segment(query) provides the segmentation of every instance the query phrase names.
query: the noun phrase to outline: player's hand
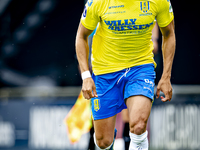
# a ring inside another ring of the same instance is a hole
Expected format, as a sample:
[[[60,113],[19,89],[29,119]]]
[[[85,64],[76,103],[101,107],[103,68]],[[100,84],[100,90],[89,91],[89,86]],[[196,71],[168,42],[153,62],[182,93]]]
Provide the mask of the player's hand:
[[[162,91],[164,93],[165,97],[161,96],[161,100],[164,102],[170,101],[172,98],[172,88],[171,84],[170,79],[164,79],[160,78],[162,79],[160,80],[157,87],[156,98],[159,98],[160,96],[160,91]]]
[[[83,94],[84,98],[89,100],[90,99],[94,97],[99,97],[97,96],[96,87],[92,78],[90,77],[91,78],[87,78],[83,80],[82,89]]]

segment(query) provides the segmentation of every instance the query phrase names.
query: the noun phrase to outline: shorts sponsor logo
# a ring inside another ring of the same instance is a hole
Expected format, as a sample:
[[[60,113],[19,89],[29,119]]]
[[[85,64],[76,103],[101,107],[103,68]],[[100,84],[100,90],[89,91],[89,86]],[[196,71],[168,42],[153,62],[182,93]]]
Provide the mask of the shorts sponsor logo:
[[[152,94],[152,90],[148,87],[144,87],[144,89],[148,89]]]
[[[153,87],[154,86],[154,82],[153,82],[148,79],[144,79],[145,83],[147,83],[151,85]]]
[[[100,108],[100,100],[99,99],[95,99],[94,102],[94,110],[97,112]]]

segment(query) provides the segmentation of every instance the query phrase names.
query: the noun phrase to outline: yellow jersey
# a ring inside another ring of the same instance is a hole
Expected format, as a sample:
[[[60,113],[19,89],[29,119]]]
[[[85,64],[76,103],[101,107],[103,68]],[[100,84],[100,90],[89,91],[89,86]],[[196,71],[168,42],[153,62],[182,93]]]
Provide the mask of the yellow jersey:
[[[156,21],[160,27],[165,27],[172,21],[174,17],[172,8],[171,4],[169,0],[104,0],[88,0],[81,18],[81,22],[84,27],[90,30],[94,30],[97,25],[97,30],[93,38],[92,53],[91,57],[93,70],[94,74],[98,75],[115,72],[123,69],[131,67],[145,64],[152,63],[156,66],[153,56],[152,30]]]

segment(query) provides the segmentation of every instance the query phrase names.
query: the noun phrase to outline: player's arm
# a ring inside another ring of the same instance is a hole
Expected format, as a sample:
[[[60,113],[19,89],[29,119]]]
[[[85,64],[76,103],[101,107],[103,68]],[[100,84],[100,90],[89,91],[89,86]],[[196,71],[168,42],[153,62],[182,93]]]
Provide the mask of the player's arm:
[[[88,70],[89,71],[88,57],[89,55],[88,37],[93,31],[86,28],[80,22],[79,27],[77,32],[76,41],[76,53],[80,68],[80,70],[82,75],[82,77],[85,72],[86,74]],[[93,79],[90,77],[86,77],[88,78],[83,79],[82,91],[85,98],[88,99],[92,98],[93,97],[97,97],[95,84],[94,83]]]
[[[80,23],[78,29],[76,37],[76,53],[77,57],[80,67],[81,73],[82,73],[89,70],[88,62],[89,50],[88,41],[88,37],[93,31],[86,28]]]
[[[162,34],[163,40],[162,46],[163,62],[163,73],[161,78],[158,84],[157,89],[157,94],[156,92],[157,98],[160,96],[160,91],[162,91],[164,93],[165,97],[162,97],[161,95],[161,99],[163,102],[170,101],[172,97],[172,88],[170,80],[171,78],[171,73],[172,67],[175,51],[175,40],[174,23],[174,19],[170,24],[165,27],[161,27],[160,29]]]
[[[152,39],[154,47],[153,53],[156,54],[158,53],[158,45],[159,33],[159,29],[157,23],[155,23],[155,25],[152,31]]]

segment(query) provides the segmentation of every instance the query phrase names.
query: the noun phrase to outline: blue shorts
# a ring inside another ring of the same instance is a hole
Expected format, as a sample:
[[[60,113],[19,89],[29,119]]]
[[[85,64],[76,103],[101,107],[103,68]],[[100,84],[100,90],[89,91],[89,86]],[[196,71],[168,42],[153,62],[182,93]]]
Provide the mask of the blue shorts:
[[[112,73],[104,74],[95,76],[93,73],[92,77],[95,83],[97,92],[98,98],[93,98],[91,99],[92,105],[92,112],[94,120],[97,120],[107,118],[115,115],[120,112],[124,109],[127,108],[124,100],[132,96],[138,95],[142,95],[147,97],[152,100],[153,100],[154,94],[155,76],[154,65],[152,64],[146,64],[144,65],[136,66],[131,68],[123,69],[123,70]]]

